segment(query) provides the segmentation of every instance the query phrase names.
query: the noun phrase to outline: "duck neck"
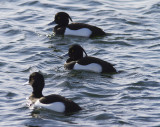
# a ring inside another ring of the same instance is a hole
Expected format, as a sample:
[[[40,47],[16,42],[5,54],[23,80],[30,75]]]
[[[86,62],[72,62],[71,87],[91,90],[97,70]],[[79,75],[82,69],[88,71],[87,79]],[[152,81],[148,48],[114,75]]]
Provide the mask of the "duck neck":
[[[32,95],[33,97],[38,98],[43,97],[42,91],[37,90],[33,90]]]
[[[83,53],[79,53],[81,54],[78,54],[73,58],[75,62],[76,61],[79,60],[83,58]]]
[[[63,28],[67,27],[67,24],[58,24],[57,27],[59,28]]]

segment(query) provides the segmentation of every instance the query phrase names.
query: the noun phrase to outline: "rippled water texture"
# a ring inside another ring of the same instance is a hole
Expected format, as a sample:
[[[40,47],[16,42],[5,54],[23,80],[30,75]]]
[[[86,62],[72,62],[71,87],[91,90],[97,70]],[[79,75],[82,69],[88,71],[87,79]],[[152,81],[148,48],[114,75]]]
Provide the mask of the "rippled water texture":
[[[120,126],[133,127],[160,126],[160,24],[160,2],[157,0],[101,0],[94,1],[86,0],[35,0],[1,0],[0,3],[0,66],[0,114],[0,126],[40,126],[44,127],[63,126]],[[26,99],[30,94],[32,90],[30,86],[24,86],[23,83],[27,81],[30,74],[35,71],[39,71],[44,74],[46,81],[46,86],[44,90],[44,95],[55,93],[71,99],[78,103],[83,109],[83,110],[70,116],[66,116],[62,114],[43,109],[35,110],[30,110],[26,105]],[[119,73],[113,75],[92,73],[88,72],[72,71],[64,70],[63,65],[66,59],[62,57],[67,51],[69,46],[76,43],[82,45],[86,50],[89,55],[101,58],[114,64]],[[53,20],[55,12],[64,11],[70,14],[74,22],[80,22],[98,26],[111,35],[106,37],[89,39],[80,37],[57,37],[51,36],[53,27],[48,25]]]

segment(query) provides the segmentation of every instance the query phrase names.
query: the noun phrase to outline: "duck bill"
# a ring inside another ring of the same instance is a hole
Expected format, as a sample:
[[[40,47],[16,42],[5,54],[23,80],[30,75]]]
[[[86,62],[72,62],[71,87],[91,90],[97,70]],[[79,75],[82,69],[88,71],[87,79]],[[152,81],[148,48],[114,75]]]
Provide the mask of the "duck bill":
[[[48,25],[52,25],[56,24],[55,21],[53,21],[48,24]]]
[[[27,82],[22,85],[30,85],[28,80]]]
[[[69,57],[69,55],[70,54],[66,53],[61,56],[63,57]]]

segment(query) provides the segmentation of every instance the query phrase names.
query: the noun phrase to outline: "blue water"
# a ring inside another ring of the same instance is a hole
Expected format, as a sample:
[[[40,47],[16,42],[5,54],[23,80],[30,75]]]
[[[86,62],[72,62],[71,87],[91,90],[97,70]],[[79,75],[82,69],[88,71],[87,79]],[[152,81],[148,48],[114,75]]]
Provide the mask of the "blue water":
[[[29,126],[51,127],[56,126],[101,126],[108,127],[112,126],[117,127],[121,126],[128,127],[156,127],[160,126],[160,23],[160,1],[156,0],[99,0],[95,1],[85,0],[86,1],[78,0],[14,0],[1,0],[0,3],[0,79],[0,126],[14,126],[18,127]],[[44,109],[34,110],[29,109],[26,105],[26,99],[32,91],[31,87],[22,85],[28,80],[28,76],[35,71],[40,71],[45,76],[46,84],[44,91],[44,95],[53,94],[59,94],[73,100],[81,106],[83,110],[70,116],[50,111]],[[62,57],[67,51],[69,46],[76,43],[83,46],[89,55],[98,57],[114,64],[119,73],[113,75],[76,71],[68,71],[64,69],[63,64],[67,58]],[[54,18],[55,12],[64,11],[70,14],[74,22],[80,22],[95,25],[101,28],[106,32],[111,34],[110,36],[99,38],[66,37],[54,37],[52,34],[53,26],[48,25]]]

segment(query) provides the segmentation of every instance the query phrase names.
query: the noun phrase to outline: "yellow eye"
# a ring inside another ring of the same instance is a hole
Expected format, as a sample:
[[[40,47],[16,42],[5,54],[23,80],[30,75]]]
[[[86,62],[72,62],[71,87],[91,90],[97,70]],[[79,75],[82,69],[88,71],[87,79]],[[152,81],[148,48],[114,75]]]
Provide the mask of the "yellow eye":
[[[72,54],[74,51],[75,50],[72,50]]]
[[[58,21],[60,18],[61,17],[57,17]]]

